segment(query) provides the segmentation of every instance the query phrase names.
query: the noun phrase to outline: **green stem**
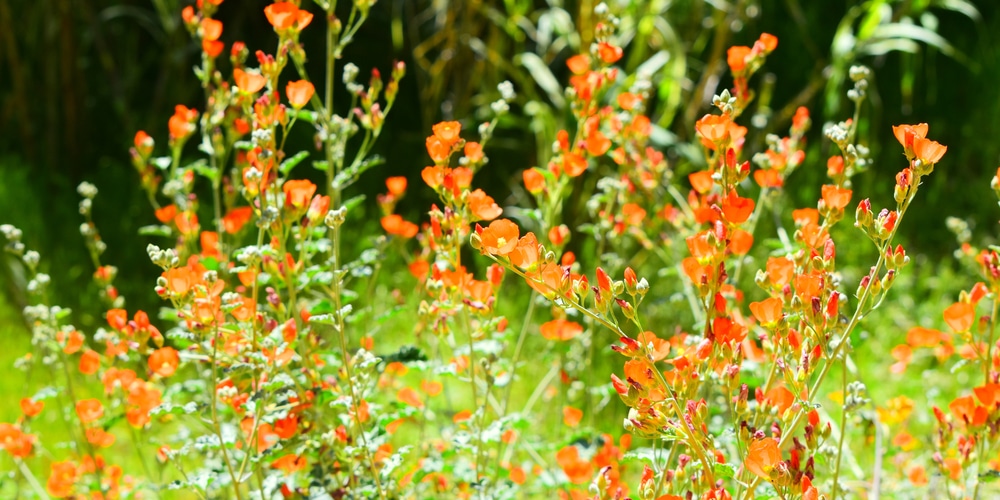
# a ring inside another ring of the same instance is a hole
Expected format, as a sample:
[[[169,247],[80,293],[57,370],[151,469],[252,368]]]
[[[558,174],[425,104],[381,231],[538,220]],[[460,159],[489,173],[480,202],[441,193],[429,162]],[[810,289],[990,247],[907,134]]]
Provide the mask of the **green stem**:
[[[847,409],[846,404],[842,404],[842,409],[840,423],[840,434],[838,444],[833,481],[833,485],[831,495],[831,500],[835,500],[838,494],[840,482],[839,478],[841,469],[843,451],[847,427]],[[847,365],[845,356],[842,365],[842,387],[841,391],[845,398],[847,394]]]

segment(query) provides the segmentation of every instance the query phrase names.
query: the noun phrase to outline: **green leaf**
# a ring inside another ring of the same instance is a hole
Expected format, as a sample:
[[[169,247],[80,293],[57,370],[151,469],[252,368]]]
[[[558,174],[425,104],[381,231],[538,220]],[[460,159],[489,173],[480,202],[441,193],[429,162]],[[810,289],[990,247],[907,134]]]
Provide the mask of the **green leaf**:
[[[428,359],[426,355],[417,347],[413,346],[402,346],[397,352],[386,355],[378,355],[387,364],[395,362],[407,363],[419,361],[427,361]]]
[[[656,458],[653,448],[646,447],[644,448],[639,448],[631,450],[625,453],[622,458],[622,463],[635,462],[640,462],[649,465],[654,465]]]
[[[219,271],[219,264],[218,260],[213,257],[203,257],[200,262],[205,266],[206,270],[215,271]]]
[[[143,226],[138,229],[138,234],[146,236],[155,236],[170,237],[172,234],[172,230],[169,226],[163,225],[146,225],[148,226]]]
[[[155,157],[150,160],[152,164],[156,167],[161,170],[167,170],[170,166],[172,162],[172,158],[168,156],[162,156],[160,157]]]
[[[967,66],[973,67],[977,66],[974,62],[969,59],[965,54],[959,51],[943,37],[937,33],[921,26],[903,23],[891,23],[880,25],[873,34],[873,39],[902,39],[918,41],[934,47],[941,51],[944,54]]]
[[[983,473],[979,474],[979,479],[984,482],[996,482],[1000,477],[1000,471],[991,469]]]
[[[294,112],[293,116],[299,120],[305,121],[311,123],[315,123],[316,117],[316,113],[308,110],[303,109]]]
[[[661,70],[669,61],[671,58],[671,54],[665,50],[661,50],[649,58],[637,67],[635,73],[636,76],[644,75],[648,77],[651,77]]]
[[[887,19],[892,15],[891,8],[886,4],[886,0],[876,0],[864,6],[867,14],[862,21],[857,31],[857,37],[861,40],[865,40],[874,35],[875,30],[881,23],[883,19]]]
[[[734,478],[736,474],[737,468],[736,464],[726,463],[716,463],[713,468],[713,472],[717,478],[730,479]]]
[[[220,179],[221,174],[219,169],[211,167],[205,160],[199,160],[187,166],[200,175],[210,180],[215,185]]]
[[[349,212],[356,208],[366,199],[366,195],[358,195],[347,200],[343,203],[343,207]]]
[[[366,171],[385,162],[383,158],[378,156],[374,156],[359,163],[353,164],[336,175],[333,181],[333,185],[340,189],[344,189],[352,184],[359,179],[360,175]]]
[[[563,89],[544,61],[536,54],[529,52],[524,52],[515,57],[515,63],[524,66],[531,74],[540,87],[545,91],[553,105],[561,110],[565,107],[565,100],[563,96]]]
[[[286,175],[296,166],[309,156],[308,151],[301,151],[290,158],[283,161],[279,167],[279,170],[282,175]]]
[[[939,0],[934,2],[934,6],[960,13],[974,21],[978,22],[982,20],[982,15],[972,3],[965,0]]]

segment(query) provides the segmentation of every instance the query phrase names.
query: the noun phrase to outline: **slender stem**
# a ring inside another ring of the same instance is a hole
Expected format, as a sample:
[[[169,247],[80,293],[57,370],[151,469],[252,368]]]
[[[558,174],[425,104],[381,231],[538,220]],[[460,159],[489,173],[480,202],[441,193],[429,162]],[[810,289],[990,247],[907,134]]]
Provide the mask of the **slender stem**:
[[[476,375],[476,362],[474,346],[474,335],[472,330],[467,306],[463,307],[461,315],[464,328],[467,334],[468,340],[470,377],[470,382],[473,402],[473,406],[478,414],[480,408],[477,393],[478,393]],[[486,407],[485,395],[481,413],[477,421],[478,433],[473,464],[477,482],[479,480],[480,468],[480,459],[482,452],[482,430]]]
[[[987,384],[991,383],[990,376],[990,371],[992,366],[993,352],[992,348],[994,343],[998,311],[1000,313],[1000,296],[994,292],[994,297],[990,319],[989,336],[989,340],[986,345],[986,362],[984,368],[984,383]]]
[[[222,433],[218,415],[217,404],[217,393],[218,375],[217,370],[218,364],[217,360],[219,339],[219,335],[220,331],[216,322],[213,334],[213,347],[211,360],[212,368],[212,380],[209,389],[211,392],[211,400],[210,409],[212,425],[212,429],[218,438],[224,461],[232,481],[235,495],[238,500],[242,500],[242,495],[239,479],[232,464]]]
[[[831,495],[831,500],[835,500],[839,492],[840,479],[840,475],[845,438],[847,433],[847,415],[848,411],[845,398],[845,404],[842,404],[842,408],[840,424],[840,434],[838,444],[833,480],[833,485]],[[847,391],[847,375],[846,356],[842,364],[842,393],[846,399]]]
[[[524,316],[519,334],[511,360],[511,370],[510,381],[507,386],[505,391],[504,402],[501,408],[503,412],[502,417],[506,412],[509,405],[514,379],[523,345],[527,335],[528,327],[531,321],[536,304],[537,292],[533,290],[529,299],[529,304]]]

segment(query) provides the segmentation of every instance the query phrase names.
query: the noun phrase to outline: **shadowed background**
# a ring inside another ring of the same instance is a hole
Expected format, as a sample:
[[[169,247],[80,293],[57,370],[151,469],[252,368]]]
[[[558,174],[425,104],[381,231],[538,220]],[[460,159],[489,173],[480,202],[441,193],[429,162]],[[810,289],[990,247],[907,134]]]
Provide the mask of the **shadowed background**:
[[[928,121],[933,138],[949,146],[948,156],[929,179],[900,234],[908,249],[936,259],[951,253],[956,245],[943,220],[951,213],[971,217],[977,237],[995,234],[996,203],[987,183],[1000,160],[1000,144],[991,133],[1000,129],[1000,100],[994,86],[1000,78],[999,18],[995,2],[987,0],[813,1],[796,0],[608,2],[620,18],[626,70],[647,69],[654,89],[649,113],[664,132],[657,141],[683,176],[698,164],[683,143],[691,138],[694,120],[709,110],[711,96],[732,84],[725,71],[725,48],[735,44],[751,44],[762,31],[777,35],[781,43],[752,85],[761,92],[754,114],[773,118],[765,129],[752,129],[750,139],[760,144],[766,132],[787,133],[788,120],[797,105],[809,106],[814,120],[806,164],[787,187],[797,206],[814,205],[831,147],[821,136],[822,123],[850,116],[843,75],[852,63],[871,65],[875,84],[861,124],[862,142],[872,144],[875,168],[855,180],[856,198],[871,196],[875,206],[891,201],[893,174],[904,166],[889,125]],[[121,268],[116,283],[132,307],[155,308],[159,301],[150,291],[157,272],[142,250],[149,238],[137,240],[137,229],[154,220],[127,155],[135,130],[144,129],[164,146],[167,121],[176,103],[203,109],[201,88],[191,71],[201,54],[180,20],[181,0],[41,0],[0,2],[0,218],[23,228],[28,247],[38,249],[56,284],[57,302],[82,310],[98,310],[88,281],[92,269],[79,233],[76,185],[86,179],[102,191],[95,203],[95,220],[109,246],[103,260]],[[419,171],[428,161],[422,145],[432,122],[461,118],[467,130],[484,119],[498,82],[512,80],[519,96],[488,152],[492,163],[477,178],[501,204],[518,202],[520,170],[545,162],[549,143],[567,115],[558,92],[568,78],[564,60],[590,45],[595,2],[527,0],[380,0],[344,57],[366,72],[378,67],[386,75],[393,60],[404,60],[409,70],[376,151],[388,159],[383,171],[368,175],[355,189],[369,193],[380,191],[386,175],[407,175],[415,188],[400,207],[409,220],[421,220],[433,194],[419,188]],[[251,50],[275,51],[276,38],[261,11],[270,2],[229,0],[219,10],[224,42],[244,41]],[[323,22],[302,33],[315,79],[322,75]],[[24,302],[18,276],[4,264],[5,294],[17,308]],[[287,149],[305,148],[311,138],[303,132]]]

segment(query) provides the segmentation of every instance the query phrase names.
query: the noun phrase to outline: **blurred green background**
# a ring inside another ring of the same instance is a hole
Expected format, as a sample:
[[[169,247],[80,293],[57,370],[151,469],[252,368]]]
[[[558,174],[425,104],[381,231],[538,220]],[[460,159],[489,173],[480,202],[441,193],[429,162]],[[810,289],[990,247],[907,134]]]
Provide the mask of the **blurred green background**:
[[[1000,2],[956,0],[713,0],[626,2],[610,0],[610,10],[620,17],[625,69],[649,72],[654,93],[649,112],[662,131],[658,142],[681,174],[693,168],[682,144],[692,136],[693,121],[706,112],[712,95],[731,85],[724,66],[726,47],[751,43],[762,31],[777,35],[781,44],[751,85],[761,90],[761,103],[751,113],[772,118],[767,128],[750,130],[758,146],[767,131],[786,133],[790,114],[798,104],[810,107],[814,121],[806,165],[788,187],[796,206],[814,205],[831,147],[821,136],[822,122],[846,118],[851,112],[843,79],[849,65],[861,62],[874,68],[874,83],[861,126],[862,142],[872,145],[876,167],[856,180],[857,199],[870,196],[878,207],[890,202],[894,175],[904,164],[889,127],[896,123],[929,122],[933,138],[949,146],[949,154],[926,184],[900,235],[911,253],[924,253],[933,263],[955,250],[954,238],[945,228],[945,216],[958,215],[972,219],[977,237],[993,235],[998,214],[988,180],[1000,161],[1000,96],[995,89],[1000,77]],[[78,228],[76,184],[86,179],[102,191],[95,205],[95,219],[109,248],[103,260],[121,268],[117,284],[132,307],[155,309],[159,301],[149,290],[158,270],[146,258],[147,237],[136,236],[138,228],[154,220],[127,155],[134,132],[143,128],[165,145],[167,119],[176,103],[203,109],[202,92],[191,70],[201,55],[180,21],[181,0],[4,0],[0,6],[0,218],[23,229],[28,247],[39,250],[58,287],[56,302],[86,311],[92,270]],[[388,158],[384,172],[368,176],[356,189],[370,193],[380,191],[386,175],[407,175],[416,187],[427,160],[422,144],[432,124],[441,119],[462,119],[467,129],[485,119],[498,82],[511,79],[520,95],[492,145],[490,166],[478,178],[503,205],[519,202],[520,170],[545,162],[553,135],[567,118],[559,90],[568,76],[564,60],[590,45],[594,0],[380,0],[344,57],[366,72],[377,67],[385,74],[394,59],[406,61],[409,72],[376,152]],[[249,49],[273,52],[276,39],[261,10],[270,2],[228,0],[216,16],[224,22],[223,42],[245,41]],[[322,75],[322,22],[302,34],[316,79]],[[401,207],[411,221],[421,217],[433,195],[414,188]],[[6,299],[19,309],[24,300],[15,271],[3,265]],[[292,150],[310,141],[305,132]]]

